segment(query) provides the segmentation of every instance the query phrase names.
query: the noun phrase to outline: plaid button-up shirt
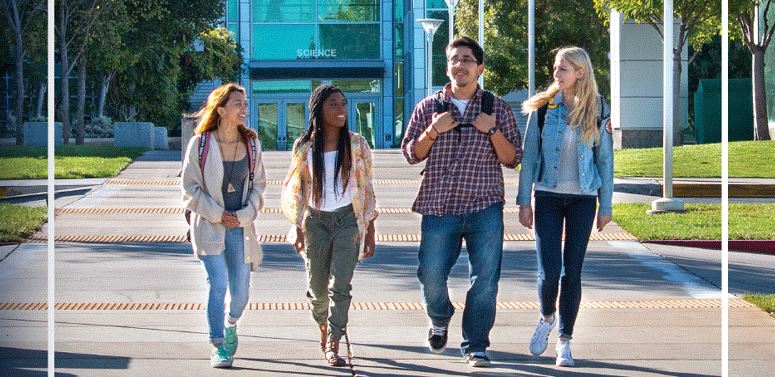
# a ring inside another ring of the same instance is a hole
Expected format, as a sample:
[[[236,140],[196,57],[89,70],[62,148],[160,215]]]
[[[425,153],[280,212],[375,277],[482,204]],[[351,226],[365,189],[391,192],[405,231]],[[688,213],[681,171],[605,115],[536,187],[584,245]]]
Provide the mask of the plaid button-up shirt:
[[[489,136],[473,127],[459,127],[438,136],[428,154],[421,185],[412,209],[415,213],[438,216],[470,214],[486,208],[493,204],[504,201],[504,183],[501,165]],[[423,161],[415,155],[415,144],[420,136],[432,122],[432,118],[435,108],[435,95],[422,100],[415,108],[407,127],[401,148],[405,158],[411,165]],[[515,169],[522,156],[520,132],[510,106],[500,98],[496,97],[493,104],[493,114],[496,118],[496,124],[508,141],[516,147],[516,158],[514,164],[504,165]],[[481,98],[484,92],[479,88],[476,94],[469,102],[463,115],[456,106],[450,103],[451,84],[447,84],[443,90],[449,110],[454,120],[460,123],[472,124],[481,111]]]

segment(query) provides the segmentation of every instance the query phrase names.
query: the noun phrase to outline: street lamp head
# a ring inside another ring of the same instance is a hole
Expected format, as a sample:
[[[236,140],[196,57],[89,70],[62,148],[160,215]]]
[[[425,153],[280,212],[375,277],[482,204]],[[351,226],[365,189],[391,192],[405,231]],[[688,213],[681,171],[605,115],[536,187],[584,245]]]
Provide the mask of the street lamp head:
[[[427,40],[432,41],[434,35],[440,26],[444,21],[439,19],[434,19],[429,18],[425,19],[418,19],[417,22],[421,24],[425,32]]]

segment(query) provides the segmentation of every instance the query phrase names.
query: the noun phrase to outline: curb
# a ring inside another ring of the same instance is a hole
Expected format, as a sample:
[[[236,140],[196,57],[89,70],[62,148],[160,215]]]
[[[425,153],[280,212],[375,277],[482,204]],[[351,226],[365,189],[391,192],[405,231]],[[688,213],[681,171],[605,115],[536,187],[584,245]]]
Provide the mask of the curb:
[[[734,251],[770,255],[775,255],[775,240],[729,240],[729,250]],[[648,241],[640,241],[644,243],[651,243],[665,245],[699,248],[715,250],[721,250],[721,240],[650,240]]]

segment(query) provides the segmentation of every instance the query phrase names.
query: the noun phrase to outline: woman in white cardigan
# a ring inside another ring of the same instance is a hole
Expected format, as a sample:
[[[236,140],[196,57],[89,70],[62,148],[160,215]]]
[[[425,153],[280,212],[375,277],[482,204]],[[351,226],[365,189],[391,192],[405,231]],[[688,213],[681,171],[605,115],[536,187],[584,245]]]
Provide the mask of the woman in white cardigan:
[[[190,230],[193,251],[206,270],[209,292],[206,308],[210,342],[213,346],[210,359],[212,368],[231,368],[238,343],[236,325],[249,300],[250,273],[261,262],[262,254],[257,240],[256,217],[262,207],[266,180],[260,145],[255,132],[245,127],[247,104],[245,89],[236,84],[230,83],[221,86],[210,93],[206,104],[197,114],[199,118],[194,137],[190,140],[183,165],[182,182],[183,201],[185,208],[191,211]],[[228,288],[230,295],[228,315],[224,312],[225,293]]]

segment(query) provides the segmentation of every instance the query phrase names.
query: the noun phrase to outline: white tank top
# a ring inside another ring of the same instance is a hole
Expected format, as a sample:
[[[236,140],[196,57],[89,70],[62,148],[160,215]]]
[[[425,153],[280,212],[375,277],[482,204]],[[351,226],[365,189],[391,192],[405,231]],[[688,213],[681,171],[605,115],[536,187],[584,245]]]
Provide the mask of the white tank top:
[[[336,166],[337,151],[324,152],[325,176],[323,180],[323,196],[321,199],[320,208],[316,207],[311,194],[309,196],[309,206],[317,209],[321,211],[331,211],[352,204],[352,195],[350,190],[342,184],[342,178],[340,173],[338,185],[339,192],[336,192],[334,188],[335,164]],[[314,176],[312,150],[310,147],[307,158],[310,175]],[[354,179],[352,176],[350,179]]]

